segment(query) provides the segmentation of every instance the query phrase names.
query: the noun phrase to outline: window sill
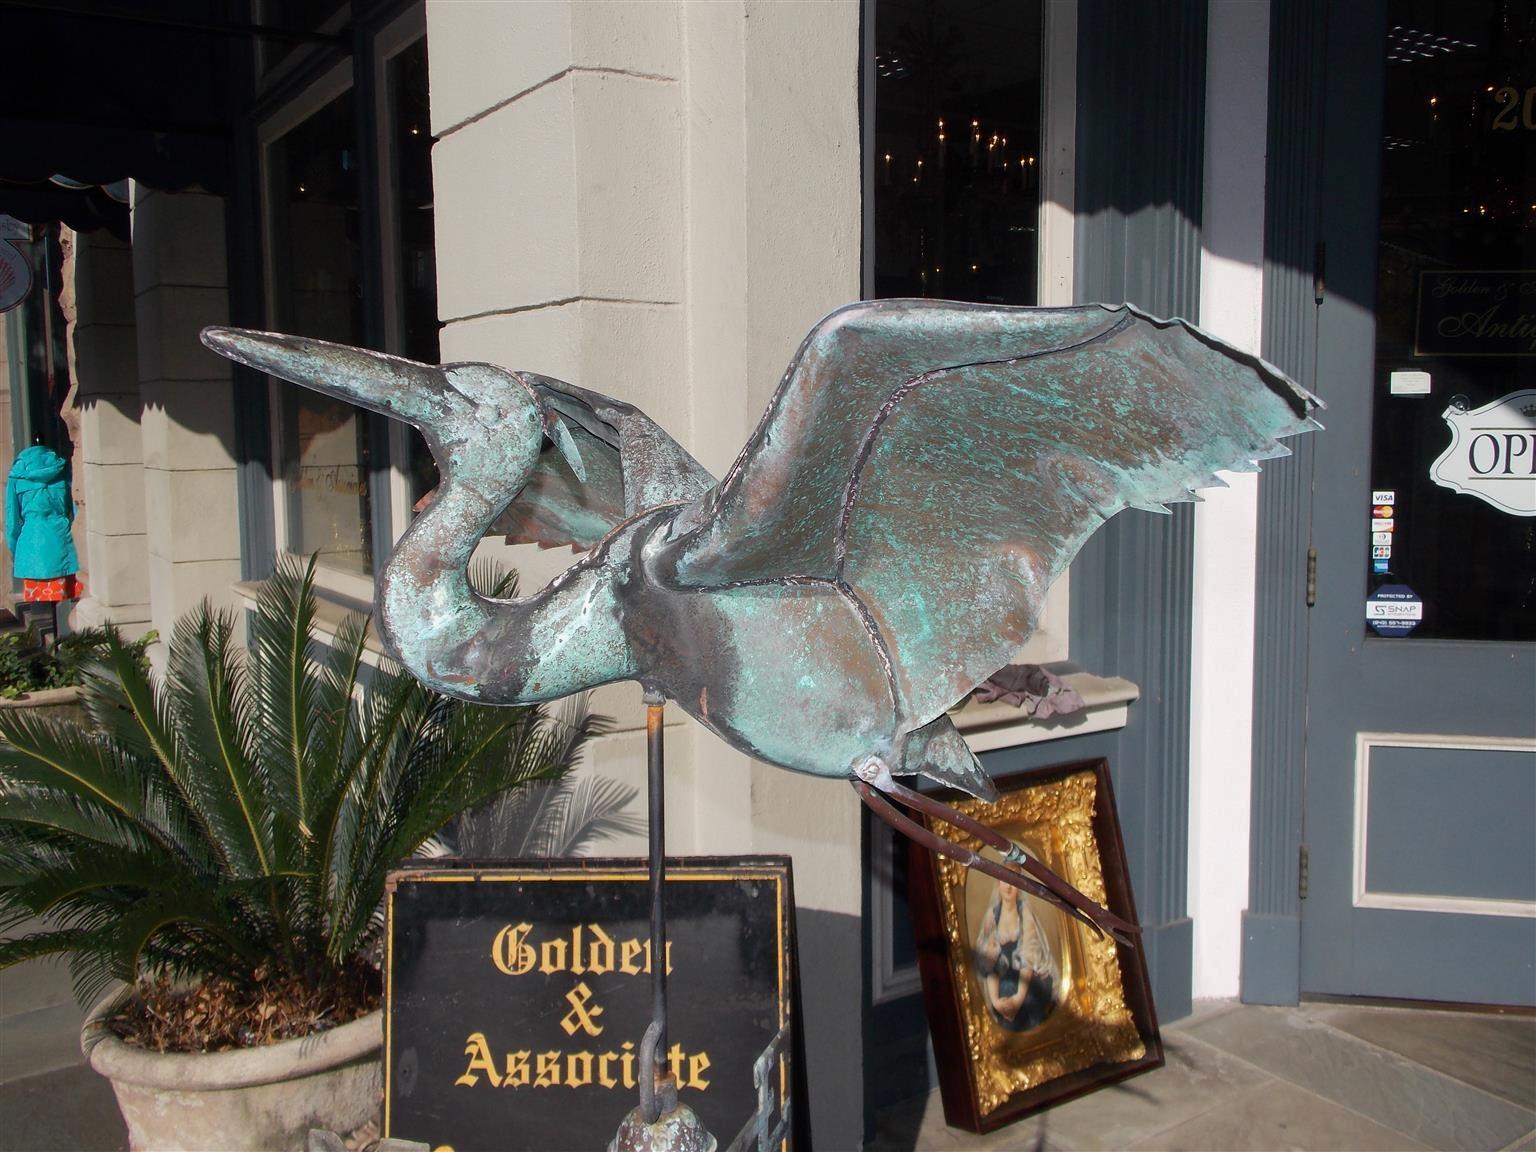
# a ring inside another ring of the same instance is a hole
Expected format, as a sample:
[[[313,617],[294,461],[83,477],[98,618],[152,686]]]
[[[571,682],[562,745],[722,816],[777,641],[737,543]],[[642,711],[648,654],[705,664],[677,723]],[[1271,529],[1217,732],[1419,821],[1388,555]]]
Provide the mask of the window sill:
[[[1139,698],[1139,687],[1125,678],[1100,676],[1084,671],[1069,662],[1042,665],[1060,677],[1082,697],[1086,707],[1075,713],[1038,720],[1022,714],[1022,710],[1012,705],[999,702],[984,704],[971,701],[950,714],[973,752],[977,753],[1118,729],[1128,724],[1130,704]]]
[[[372,614],[372,604],[363,603],[330,589],[317,586],[314,590],[316,598],[315,632],[326,644],[334,644],[337,633],[346,617],[355,614]],[[265,581],[242,581],[232,586],[248,610],[256,611],[258,598]],[[375,667],[381,658],[388,655],[375,631],[370,627],[365,644],[364,662]]]

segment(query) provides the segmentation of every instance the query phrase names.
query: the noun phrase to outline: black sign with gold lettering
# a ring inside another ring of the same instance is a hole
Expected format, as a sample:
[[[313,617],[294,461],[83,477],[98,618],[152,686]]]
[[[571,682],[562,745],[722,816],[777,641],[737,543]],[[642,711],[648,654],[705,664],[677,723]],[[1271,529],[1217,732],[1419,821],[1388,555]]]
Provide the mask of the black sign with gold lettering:
[[[1414,356],[1530,356],[1536,353],[1536,270],[1436,270],[1420,272],[1414,350]]]
[[[456,863],[400,870],[391,876],[386,901],[387,928],[384,1134],[461,1152],[606,1148],[625,1114],[638,1103],[639,1048],[651,1012],[648,869],[641,860],[519,861],[485,868]],[[666,869],[670,1016],[667,1059],[683,1102],[693,1108],[724,1149],[760,1110],[781,1116],[790,1097],[794,963],[790,866],[786,857],[670,860]]]

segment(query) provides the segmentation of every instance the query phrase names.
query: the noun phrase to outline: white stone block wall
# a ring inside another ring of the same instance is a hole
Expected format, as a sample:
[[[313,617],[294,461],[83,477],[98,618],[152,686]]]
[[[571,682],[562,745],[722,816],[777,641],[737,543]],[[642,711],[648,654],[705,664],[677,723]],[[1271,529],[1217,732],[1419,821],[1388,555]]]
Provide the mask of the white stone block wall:
[[[205,325],[227,323],[227,282],[223,200],[197,192],[166,193],[135,187],[132,215],[135,306],[142,419],[143,498],[145,507],[148,598],[154,627],[168,640],[177,618],[206,598],[217,606],[237,608],[233,585],[241,577],[233,399],[229,364],[201,346],[198,333]]]
[[[145,494],[143,475],[132,250],[104,230],[71,236],[70,292],[73,307],[68,326],[77,441],[73,464],[77,511],[77,544],[87,595],[75,608],[71,621],[79,628],[112,622],[132,638],[147,630],[150,621]]]
[[[858,18],[856,4],[534,3],[491,5],[445,1],[428,5],[439,299],[444,360],[482,359],[550,374],[637,403],[721,474],[741,447],[805,331],[822,315],[859,294],[859,211],[857,109]],[[806,867],[799,895],[811,907],[858,912],[857,808],[830,784],[750,771],[742,758],[698,732],[717,781],[701,780],[693,811],[672,827],[687,851],[799,850],[853,861],[853,868]],[[598,763],[629,761],[616,745],[631,743],[642,722],[636,689],[602,692],[599,705],[618,713],[622,728]],[[773,821],[807,788],[827,828],[807,829],[799,816],[777,832]],[[549,565],[543,557],[518,559],[528,578]]]
[[[861,258],[858,111],[859,8],[856,2],[534,2],[506,4],[429,0],[427,9],[433,131],[439,306],[444,360],[479,359],[549,374],[638,404],[720,476],[749,436],[802,337],[821,316],[859,295]],[[759,766],[669,709],[668,744],[668,849],[676,853],[792,854],[801,924],[815,1130],[826,1147],[855,1146],[862,1138],[859,1004],[863,977],[857,924],[862,887],[859,807],[848,785]],[[598,742],[590,759],[595,770],[644,786],[644,746],[638,688],[630,683],[597,692],[596,706],[619,720],[620,730]],[[510,550],[531,591],[571,555]]]

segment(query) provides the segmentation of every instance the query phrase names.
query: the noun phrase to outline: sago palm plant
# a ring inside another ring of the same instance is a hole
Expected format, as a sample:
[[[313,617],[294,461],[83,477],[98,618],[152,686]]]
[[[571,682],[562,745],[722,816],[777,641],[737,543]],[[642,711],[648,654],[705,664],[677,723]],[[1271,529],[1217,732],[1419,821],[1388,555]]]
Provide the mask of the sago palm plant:
[[[0,944],[0,967],[41,955],[67,954],[82,998],[114,981],[149,976],[314,989],[355,977],[359,959],[376,941],[385,874],[459,816],[519,787],[560,779],[604,722],[578,706],[557,722],[538,709],[468,704],[430,691],[387,661],[375,669],[364,662],[367,619],[351,616],[327,645],[318,638],[312,564],[285,566],[266,584],[250,619],[250,648],[241,645],[234,616],[202,606],[176,626],[164,675],[152,677],[115,634],[85,679],[85,725],[50,722],[18,710],[0,714],[0,932],[39,916],[48,927]],[[621,827],[610,807],[585,826],[589,834]]]

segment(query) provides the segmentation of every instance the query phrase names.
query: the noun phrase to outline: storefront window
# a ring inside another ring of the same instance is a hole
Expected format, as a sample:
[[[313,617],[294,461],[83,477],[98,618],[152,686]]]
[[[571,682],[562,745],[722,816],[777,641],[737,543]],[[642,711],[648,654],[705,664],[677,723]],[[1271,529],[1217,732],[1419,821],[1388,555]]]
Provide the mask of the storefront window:
[[[1001,4],[977,0],[941,5],[915,0],[881,0],[876,6],[874,205],[874,297],[926,297],[1020,305],[1037,303],[1041,116],[1041,9],[1038,0]]]
[[[258,61],[262,72],[269,75],[282,67],[284,63],[304,54],[315,43],[304,34],[329,34],[338,38],[344,37],[348,30],[348,5],[336,3],[331,0],[259,0],[254,9],[254,16],[262,27],[284,35],[268,35],[258,41]]]
[[[427,363],[439,361],[427,51],[423,14],[417,9],[366,35],[370,52],[336,68],[293,98],[264,128],[262,155],[265,200],[268,328],[363,347],[371,347]],[[412,428],[300,388],[275,383],[272,403],[276,473],[274,516],[278,551],[300,555],[319,554],[323,582],[349,595],[366,596],[376,563],[409,521],[413,504],[437,483],[437,471],[420,435]]]
[[[434,214],[428,93],[427,40],[419,39],[389,60],[387,67],[389,122],[393,144],[394,170],[393,179],[397,251],[397,288],[395,304],[398,316],[400,353],[413,360],[434,365],[440,358],[435,269]],[[412,504],[438,483],[438,471],[419,432],[409,429],[406,468],[410,499]]]
[[[1389,5],[1377,281],[1377,332],[1371,484],[1371,540],[1362,541],[1374,599],[1385,604],[1366,626],[1381,637],[1504,641],[1536,639],[1536,100],[1536,12],[1492,0],[1468,0],[1452,7],[1403,1]]]
[[[348,344],[364,344],[358,177],[353,90],[349,88],[267,146],[265,171],[268,204],[271,320],[277,330]],[[283,497],[280,546],[299,555],[318,553],[326,566],[364,575],[372,573],[369,421],[361,410],[302,389],[281,386],[276,393],[279,465]]]

